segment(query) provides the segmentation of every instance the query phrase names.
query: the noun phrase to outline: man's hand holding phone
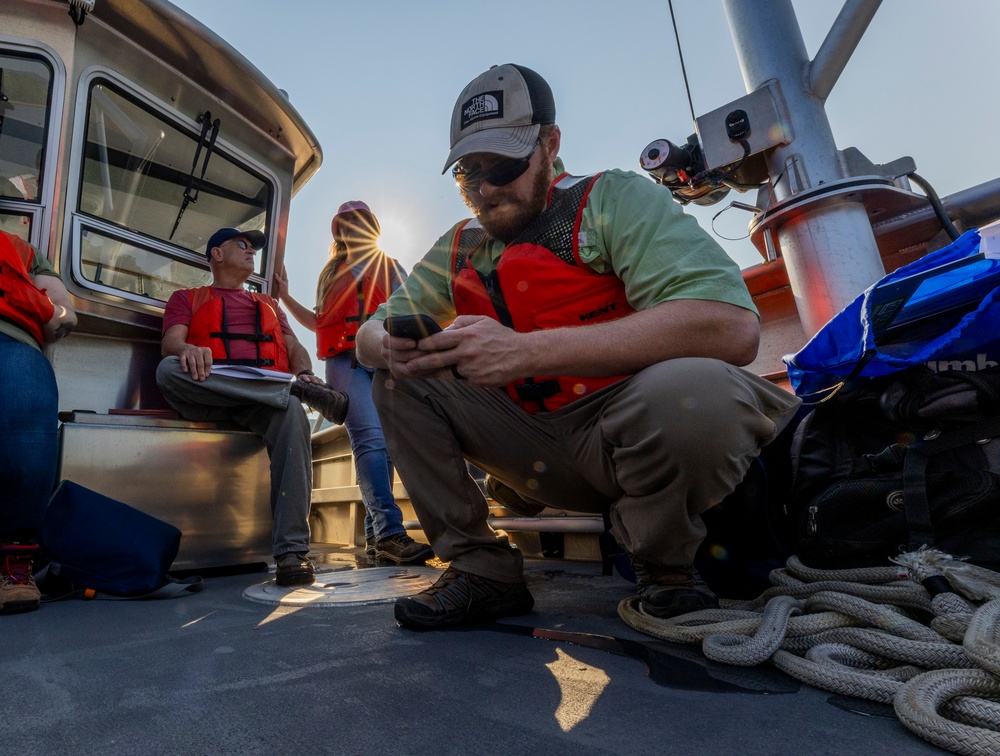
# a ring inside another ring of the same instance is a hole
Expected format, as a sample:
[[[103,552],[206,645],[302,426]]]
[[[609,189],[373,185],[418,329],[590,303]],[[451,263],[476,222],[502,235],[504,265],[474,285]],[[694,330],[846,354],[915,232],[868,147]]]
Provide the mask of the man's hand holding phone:
[[[528,356],[523,341],[528,335],[517,333],[486,315],[460,316],[445,330],[441,331],[433,320],[424,316],[406,316],[408,320],[390,324],[391,317],[384,322],[386,333],[382,346],[382,354],[391,372],[398,378],[420,378],[452,376],[456,378],[465,378],[476,385],[490,387],[502,386],[519,377],[531,374],[525,361]],[[407,330],[410,336],[400,335]]]
[[[418,368],[411,362],[436,350],[426,344],[420,349],[420,343],[428,337],[441,332],[441,326],[427,314],[410,314],[389,317],[383,322],[388,336],[383,343],[383,354],[393,375],[402,378],[422,378],[439,376],[442,372],[441,367],[429,368]],[[415,342],[416,346],[411,348],[406,341]]]
[[[387,317],[385,321],[386,330],[391,337],[406,338],[418,341],[442,330],[438,323],[428,315],[422,313]]]

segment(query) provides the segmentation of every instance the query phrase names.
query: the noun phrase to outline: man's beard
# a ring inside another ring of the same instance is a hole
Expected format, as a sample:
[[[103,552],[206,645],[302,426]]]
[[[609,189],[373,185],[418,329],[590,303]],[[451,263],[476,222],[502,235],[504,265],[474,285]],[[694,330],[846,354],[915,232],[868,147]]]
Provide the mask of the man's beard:
[[[524,204],[519,203],[513,215],[500,218],[488,218],[483,216],[477,206],[463,189],[461,193],[464,201],[477,217],[485,230],[494,238],[508,244],[516,238],[546,207],[548,192],[551,180],[550,172],[544,169],[548,165],[547,156],[543,151],[541,169],[536,172],[528,200]],[[507,198],[505,193],[506,187],[498,187],[491,199],[501,201]]]

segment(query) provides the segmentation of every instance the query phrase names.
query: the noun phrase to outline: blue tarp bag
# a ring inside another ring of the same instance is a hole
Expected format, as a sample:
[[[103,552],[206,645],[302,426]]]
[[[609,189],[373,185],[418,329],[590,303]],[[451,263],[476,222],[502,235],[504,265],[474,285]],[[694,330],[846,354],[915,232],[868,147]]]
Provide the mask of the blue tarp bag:
[[[172,525],[123,503],[68,480],[62,480],[51,499],[39,530],[39,543],[43,556],[49,560],[48,575],[68,582],[91,597],[96,593],[117,597],[140,598],[170,598],[201,590],[201,577],[177,581],[167,573],[179,550],[181,531]]]
[[[869,379],[894,373],[924,363],[932,370],[980,370],[1000,364],[1000,260],[981,258],[979,231],[971,230],[948,246],[927,255],[885,276],[832,318],[799,352],[783,357],[794,392],[808,403],[818,403],[858,379]],[[908,312],[922,315],[899,327],[900,316]]]

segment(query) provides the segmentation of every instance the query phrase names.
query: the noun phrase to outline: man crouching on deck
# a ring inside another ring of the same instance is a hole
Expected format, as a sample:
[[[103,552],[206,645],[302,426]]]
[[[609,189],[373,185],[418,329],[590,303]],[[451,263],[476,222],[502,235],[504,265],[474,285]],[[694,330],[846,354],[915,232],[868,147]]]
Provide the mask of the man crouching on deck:
[[[358,358],[379,369],[372,388],[391,453],[436,554],[451,565],[431,588],[395,603],[395,618],[404,628],[431,629],[531,611],[534,601],[524,580],[522,555],[488,525],[487,504],[464,460],[488,472],[489,494],[517,513],[537,514],[543,506],[594,513],[610,510],[613,535],[632,557],[643,610],[661,618],[719,605],[692,565],[705,531],[700,514],[722,500],[742,479],[753,457],[791,420],[800,400],[740,367],[755,359],[759,340],[759,319],[736,264],[659,186],[637,174],[615,170],[585,177],[563,173],[552,91],[540,75],[511,63],[491,68],[467,85],[455,105],[451,125],[451,151],[446,160],[474,217],[455,226],[441,238],[357,336]],[[387,316],[422,312],[451,327],[418,341],[388,335],[382,320]]]
[[[276,583],[282,587],[313,583],[315,568],[306,555],[309,549],[309,512],[311,500],[311,447],[309,423],[301,404],[302,400],[333,422],[342,423],[348,408],[348,396],[331,389],[312,373],[310,355],[294,336],[284,313],[272,297],[247,291],[243,286],[255,269],[255,253],[267,243],[263,232],[222,228],[212,235],[205,251],[214,277],[211,286],[174,292],[165,308],[161,349],[164,358],[157,369],[157,383],[167,400],[185,418],[198,421],[231,421],[263,438],[270,458],[273,555],[276,563]],[[212,364],[252,365],[296,375],[295,381],[259,381],[212,374]]]

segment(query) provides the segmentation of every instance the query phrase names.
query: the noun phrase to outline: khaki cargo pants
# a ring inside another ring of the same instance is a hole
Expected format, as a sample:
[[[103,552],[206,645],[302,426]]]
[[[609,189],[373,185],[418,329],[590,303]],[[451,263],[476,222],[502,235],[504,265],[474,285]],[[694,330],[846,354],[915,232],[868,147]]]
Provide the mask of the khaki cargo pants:
[[[437,555],[457,568],[492,579],[510,581],[521,577],[522,556],[487,525],[487,502],[466,468],[466,460],[496,477],[526,499],[569,511],[597,513],[610,509],[613,535],[628,552],[657,565],[690,565],[706,531],[699,514],[722,500],[742,479],[752,459],[789,423],[800,403],[796,397],[749,372],[712,359],[686,358],[661,362],[551,413],[528,414],[502,390],[484,389],[456,379],[396,380],[385,370],[377,372],[372,388],[390,452],[422,525]]]

